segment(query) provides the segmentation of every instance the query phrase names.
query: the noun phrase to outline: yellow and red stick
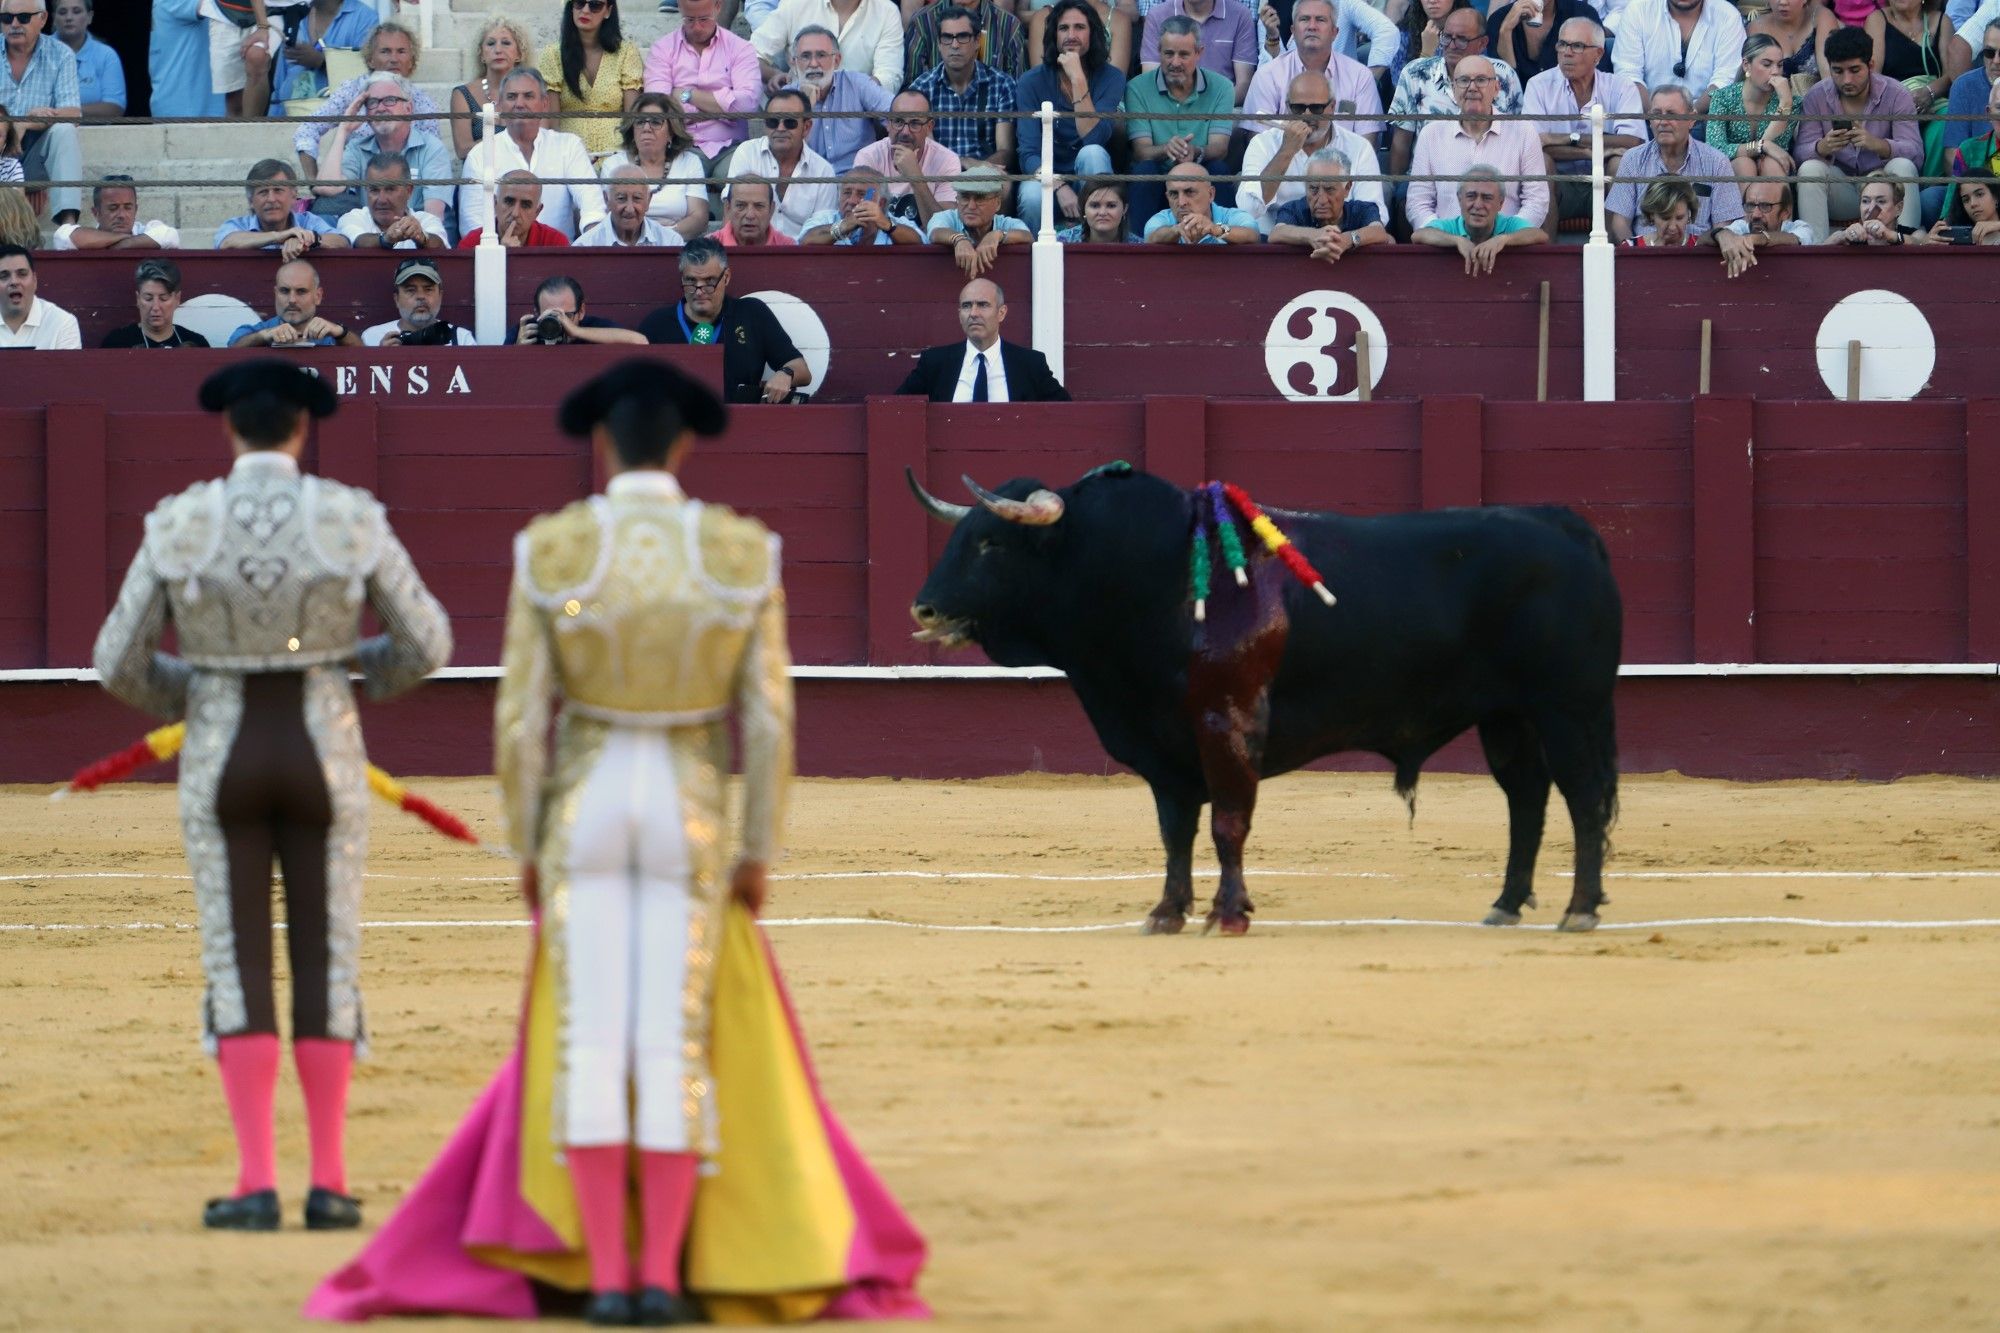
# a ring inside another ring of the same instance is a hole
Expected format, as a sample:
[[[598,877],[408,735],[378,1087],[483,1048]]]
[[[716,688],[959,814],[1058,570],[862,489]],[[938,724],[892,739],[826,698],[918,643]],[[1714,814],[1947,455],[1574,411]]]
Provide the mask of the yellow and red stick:
[[[104,784],[124,779],[141,768],[173,758],[182,749],[186,735],[186,722],[177,722],[150,732],[140,741],[88,765],[72,777],[51,799],[61,799],[73,793],[93,791]],[[463,820],[407,787],[378,766],[367,765],[367,779],[370,790],[384,801],[418,818],[447,837],[483,848],[484,844]]]

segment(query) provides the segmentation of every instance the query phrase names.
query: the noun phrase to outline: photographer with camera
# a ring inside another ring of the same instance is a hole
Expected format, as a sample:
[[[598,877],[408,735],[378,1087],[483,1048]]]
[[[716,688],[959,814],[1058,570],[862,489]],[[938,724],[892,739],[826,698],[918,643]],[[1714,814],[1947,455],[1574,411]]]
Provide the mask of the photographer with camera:
[[[508,345],[558,345],[570,343],[605,345],[644,345],[648,340],[639,333],[620,327],[611,321],[587,314],[583,289],[575,279],[560,274],[544,280],[535,291],[535,312],[522,316],[515,329],[508,331]]]
[[[477,340],[471,330],[454,325],[442,318],[442,291],[439,271],[429,259],[412,257],[403,260],[395,270],[394,289],[399,318],[395,321],[372,326],[362,333],[362,345],[374,347],[477,346]]]

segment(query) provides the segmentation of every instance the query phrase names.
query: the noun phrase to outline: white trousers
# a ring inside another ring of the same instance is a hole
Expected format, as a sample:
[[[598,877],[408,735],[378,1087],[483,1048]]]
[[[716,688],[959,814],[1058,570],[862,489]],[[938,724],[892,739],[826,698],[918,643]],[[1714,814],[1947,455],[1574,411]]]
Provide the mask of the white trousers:
[[[683,1088],[689,1057],[700,1057],[705,1034],[689,1034],[685,991],[690,933],[690,863],[672,753],[664,730],[614,729],[581,791],[571,838],[568,877],[565,1141],[575,1147],[634,1143],[647,1151],[687,1152],[691,1139]]]

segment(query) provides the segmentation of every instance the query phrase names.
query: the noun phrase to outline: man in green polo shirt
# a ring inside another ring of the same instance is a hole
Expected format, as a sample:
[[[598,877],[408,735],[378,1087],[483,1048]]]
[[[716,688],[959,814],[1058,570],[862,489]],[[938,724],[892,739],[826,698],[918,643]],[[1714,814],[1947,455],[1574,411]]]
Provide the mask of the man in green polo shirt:
[[[1157,68],[1129,81],[1121,108],[1130,118],[1126,125],[1134,175],[1161,176],[1183,162],[1201,162],[1211,175],[1226,174],[1234,84],[1199,66],[1203,47],[1200,25],[1178,14],[1161,24]],[[1166,207],[1164,185],[1142,180],[1130,186],[1129,216],[1147,219]],[[1154,116],[1205,115],[1214,119],[1147,119]]]

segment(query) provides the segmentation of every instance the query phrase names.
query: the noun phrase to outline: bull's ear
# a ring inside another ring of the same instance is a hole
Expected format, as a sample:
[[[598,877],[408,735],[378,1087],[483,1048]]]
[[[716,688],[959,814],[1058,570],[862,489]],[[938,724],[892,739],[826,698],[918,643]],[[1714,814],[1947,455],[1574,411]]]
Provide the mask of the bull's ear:
[[[1044,526],[1053,524],[1060,520],[1064,511],[1064,502],[1060,495],[1045,488],[1034,491],[1024,500],[1011,500],[986,490],[968,476],[961,478],[967,487],[988,511],[1007,521],[1030,526]]]
[[[906,480],[915,498],[932,517],[950,524],[956,524],[971,512],[970,506],[946,503],[931,495],[916,478],[913,468],[905,466]]]

